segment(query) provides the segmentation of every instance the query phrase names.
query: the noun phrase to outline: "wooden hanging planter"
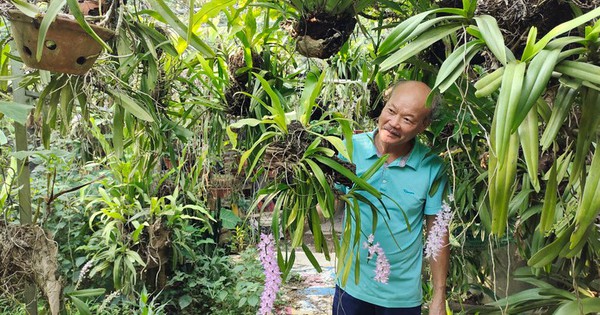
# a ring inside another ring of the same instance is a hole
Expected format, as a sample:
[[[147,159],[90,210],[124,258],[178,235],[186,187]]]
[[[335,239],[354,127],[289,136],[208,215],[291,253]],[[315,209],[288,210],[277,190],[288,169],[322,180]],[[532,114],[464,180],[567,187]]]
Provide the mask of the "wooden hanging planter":
[[[45,40],[41,59],[39,62],[36,58],[39,29],[43,16],[32,18],[16,10],[10,10],[9,15],[12,33],[19,53],[24,63],[29,67],[63,73],[81,75],[86,73],[92,66],[102,51],[102,46],[81,28],[77,21],[65,15],[59,15],[49,27]],[[90,25],[96,34],[105,41],[113,37],[114,31],[94,25]]]

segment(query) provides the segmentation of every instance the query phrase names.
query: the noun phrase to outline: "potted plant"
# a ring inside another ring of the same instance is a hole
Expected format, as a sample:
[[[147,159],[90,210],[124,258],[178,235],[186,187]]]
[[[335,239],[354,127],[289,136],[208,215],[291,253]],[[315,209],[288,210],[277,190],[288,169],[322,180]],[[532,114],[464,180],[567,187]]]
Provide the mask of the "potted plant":
[[[46,12],[42,12],[38,7],[18,0],[11,0],[16,9],[8,10],[8,16],[11,23],[11,28],[18,52],[25,64],[34,68],[57,72],[81,75],[86,73],[92,66],[101,53],[103,49],[112,50],[105,42],[114,36],[114,31],[97,25],[88,24],[77,1],[51,1]],[[67,15],[60,12],[67,2],[73,15]],[[86,13],[90,13],[90,8],[84,7]]]
[[[313,57],[325,59],[337,53],[353,32],[357,21],[355,16],[376,1],[373,0],[344,0],[338,1],[316,0],[303,1],[295,0],[288,0],[287,2],[298,12],[294,16],[294,21],[288,25],[288,29],[292,37],[297,38],[296,47],[296,51],[307,57]]]

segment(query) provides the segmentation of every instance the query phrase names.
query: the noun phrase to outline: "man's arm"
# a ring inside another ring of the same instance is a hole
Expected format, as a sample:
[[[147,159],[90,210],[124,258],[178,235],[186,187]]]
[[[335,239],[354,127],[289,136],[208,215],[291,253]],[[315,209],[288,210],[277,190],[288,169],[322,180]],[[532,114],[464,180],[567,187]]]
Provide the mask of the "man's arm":
[[[433,295],[429,310],[429,314],[434,315],[445,315],[446,285],[447,274],[449,269],[449,256],[450,258],[449,237],[447,230],[442,240],[441,239],[442,246],[438,254],[434,259],[433,257],[429,259],[430,266],[433,282]],[[436,215],[426,215],[426,225],[428,238],[436,218]]]

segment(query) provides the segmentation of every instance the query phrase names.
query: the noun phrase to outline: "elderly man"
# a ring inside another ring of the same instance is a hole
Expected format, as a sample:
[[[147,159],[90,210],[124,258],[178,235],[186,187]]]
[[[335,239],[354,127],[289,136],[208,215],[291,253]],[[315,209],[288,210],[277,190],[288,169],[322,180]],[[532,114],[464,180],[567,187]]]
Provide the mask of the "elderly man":
[[[423,254],[422,228],[425,217],[428,233],[432,229],[436,216],[441,211],[444,188],[447,182],[441,158],[428,154],[429,149],[415,137],[427,128],[431,122],[432,110],[436,104],[426,107],[426,100],[431,90],[425,83],[413,81],[404,81],[395,85],[379,117],[376,131],[355,135],[352,139],[354,145],[353,161],[357,166],[357,174],[361,175],[381,156],[388,155],[386,163],[367,182],[385,195],[382,199],[390,219],[382,208],[374,231],[371,223],[373,218],[371,209],[361,202],[361,237],[358,262],[354,259],[344,287],[339,276],[333,303],[333,315],[378,315],[421,314],[422,294],[421,277]],[[448,233],[444,226],[443,237],[436,243],[442,246],[436,257],[429,260],[433,281],[433,299],[430,303],[429,314],[445,315],[445,288],[449,262]],[[358,284],[355,280],[356,263],[360,264]],[[436,189],[431,188],[441,177],[441,185]],[[365,195],[375,204],[380,204],[374,197]],[[376,256],[381,256],[382,262],[376,262]],[[404,214],[406,214],[410,227],[409,231]],[[352,221],[352,228],[356,230],[356,224]]]

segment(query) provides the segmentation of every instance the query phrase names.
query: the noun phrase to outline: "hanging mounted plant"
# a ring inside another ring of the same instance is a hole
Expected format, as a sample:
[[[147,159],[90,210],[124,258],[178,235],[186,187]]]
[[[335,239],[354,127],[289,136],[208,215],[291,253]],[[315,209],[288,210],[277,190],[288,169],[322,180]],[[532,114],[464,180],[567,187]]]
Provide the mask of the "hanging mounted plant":
[[[288,23],[288,29],[293,37],[297,39],[296,44],[296,51],[307,57],[313,57],[325,59],[337,53],[350,37],[354,30],[357,21],[355,16],[376,1],[372,0],[311,0],[307,1],[289,0],[288,2],[298,11],[298,15],[293,22]]]
[[[110,51],[110,47],[104,42],[115,36],[113,31],[97,25],[91,25],[86,22],[81,9],[76,0],[69,0],[70,11],[73,15],[59,13],[68,1],[52,1],[45,13],[41,13],[35,6],[26,6],[13,0],[18,10],[8,10],[8,17],[11,22],[11,31],[16,43],[16,47],[24,63],[29,67],[56,72],[80,75],[85,74],[91,67],[104,49]],[[85,10],[88,14],[95,11]]]
[[[261,71],[264,67],[264,59],[254,49],[239,49],[228,57],[228,69],[231,80],[230,85],[225,92],[225,97],[228,105],[227,112],[232,115],[242,117],[248,116],[251,98],[248,93],[252,92],[253,86],[249,79],[250,73]]]

